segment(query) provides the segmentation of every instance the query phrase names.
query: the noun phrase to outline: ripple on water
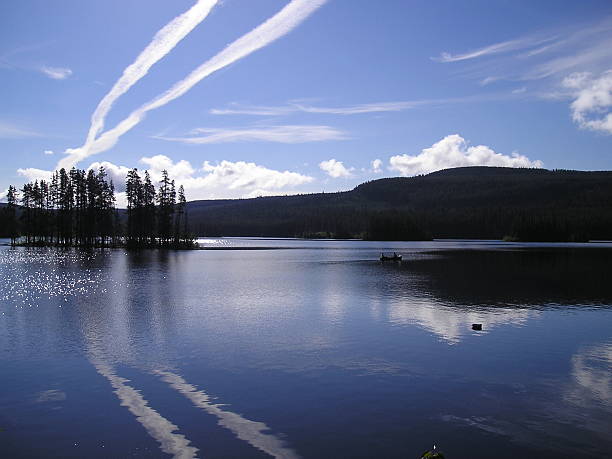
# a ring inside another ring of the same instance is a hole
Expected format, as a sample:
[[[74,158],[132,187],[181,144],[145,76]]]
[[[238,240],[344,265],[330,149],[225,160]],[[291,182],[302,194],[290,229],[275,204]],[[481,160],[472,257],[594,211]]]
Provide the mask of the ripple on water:
[[[0,304],[17,308],[32,307],[38,307],[42,300],[49,300],[54,299],[66,302],[72,297],[83,296],[105,293],[109,288],[113,288],[114,284],[109,282],[108,271],[101,268],[103,257],[109,256],[109,252],[97,251],[67,250],[48,248],[28,248],[20,249],[0,250]]]

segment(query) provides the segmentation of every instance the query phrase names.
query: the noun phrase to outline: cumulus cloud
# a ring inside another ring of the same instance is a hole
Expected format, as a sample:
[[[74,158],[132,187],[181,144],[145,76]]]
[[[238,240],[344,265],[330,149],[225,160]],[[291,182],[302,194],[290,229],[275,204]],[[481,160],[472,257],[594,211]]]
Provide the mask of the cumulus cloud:
[[[240,161],[232,162],[224,160],[215,165],[205,161],[202,170],[207,174],[202,177],[194,178],[186,183],[191,187],[211,190],[226,190],[230,193],[237,192],[239,197],[255,190],[274,191],[280,191],[287,188],[292,188],[314,181],[312,177],[289,171],[278,171],[253,163]]]
[[[563,80],[563,85],[573,92],[574,100],[571,104],[572,116],[573,120],[582,128],[612,134],[612,69],[604,72],[598,77],[594,77],[591,73],[585,72],[572,74]]]
[[[382,171],[382,164],[383,164],[382,160],[378,159],[373,159],[375,160],[371,161],[371,171],[374,173],[381,173]]]
[[[199,169],[192,166],[191,162],[184,160],[175,161],[164,155],[158,155],[150,157],[143,157],[138,162],[144,166],[138,170],[142,176],[147,169],[155,185],[161,180],[163,170],[167,170],[171,179],[175,180],[176,186],[183,185],[189,200],[204,199],[224,199],[293,194],[304,192],[300,187],[314,181],[313,177],[296,172],[275,170],[252,162],[222,160],[215,164],[205,161]],[[106,161],[92,163],[86,170],[104,168],[115,186],[117,205],[122,208],[126,206],[125,187],[125,180],[130,168]],[[51,179],[53,172],[34,168],[27,168],[16,171],[28,181]]]
[[[430,147],[422,150],[420,154],[414,156],[406,154],[390,157],[390,169],[398,172],[404,176],[409,176],[428,173],[443,169],[456,167],[475,166],[522,167],[538,168],[543,166],[542,162],[538,160],[532,161],[525,156],[513,152],[510,156],[497,153],[489,147],[483,145],[469,146],[465,139],[455,134],[447,136]]]
[[[18,174],[27,179],[27,181],[43,180],[47,181],[50,180],[54,172],[35,168],[19,168],[17,171]]]
[[[282,125],[280,126],[271,126],[241,129],[199,128],[192,131],[195,134],[206,134],[188,137],[170,137],[160,136],[154,137],[161,140],[174,141],[190,144],[204,144],[255,141],[275,142],[292,144],[293,143],[299,143],[346,139],[347,135],[343,132],[329,126],[319,125]]]
[[[335,178],[347,178],[352,176],[352,168],[347,169],[342,162],[332,158],[332,159],[326,161],[322,161],[319,165],[320,169],[327,173],[330,177]]]
[[[102,166],[105,170],[109,179],[112,180],[114,186],[117,192],[123,192],[125,189],[125,182],[127,174],[130,170],[130,168],[123,166],[119,166],[114,164],[107,161],[102,162],[95,162],[90,165],[86,170],[91,170],[92,169],[96,171]]]
[[[157,155],[152,157],[143,157],[140,161],[149,172],[153,181],[158,182],[161,178],[162,171],[167,170],[171,178],[175,180],[177,186],[183,185],[189,200],[202,199],[242,198],[293,193],[298,192],[296,188],[314,181],[312,177],[289,171],[280,171],[250,162],[239,161],[235,162],[224,160],[214,164],[208,161],[204,162],[200,169],[196,169],[186,160],[175,161],[164,155]],[[96,163],[89,167],[104,166],[114,180],[121,178],[122,184],[129,168],[106,162]],[[122,196],[117,197],[118,204],[122,202]]]
[[[73,72],[70,68],[52,67],[45,66],[40,69],[42,73],[43,73],[47,76],[52,79],[61,80],[65,79],[71,76]]]
[[[54,153],[54,151],[50,150],[44,150],[44,154],[47,155],[53,155]]]
[[[162,171],[165,169],[172,178],[179,182],[192,178],[195,170],[187,160],[181,160],[175,163],[168,157],[164,155],[157,155],[152,157],[145,157],[141,158],[140,162],[146,165],[152,179],[157,180],[161,179]]]

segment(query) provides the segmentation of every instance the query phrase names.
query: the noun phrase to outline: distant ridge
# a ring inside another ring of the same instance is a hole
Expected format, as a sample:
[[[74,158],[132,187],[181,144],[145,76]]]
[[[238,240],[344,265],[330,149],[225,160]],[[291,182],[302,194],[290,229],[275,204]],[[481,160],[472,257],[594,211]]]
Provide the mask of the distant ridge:
[[[219,201],[193,201],[188,204],[191,226],[197,233],[215,235],[292,237],[296,236],[351,237],[367,236],[374,216],[380,214],[409,216],[421,232],[437,238],[509,238],[527,240],[579,240],[612,238],[612,171],[582,171],[524,168],[482,167],[478,166],[447,169],[420,176],[387,178],[365,182],[351,191]]]

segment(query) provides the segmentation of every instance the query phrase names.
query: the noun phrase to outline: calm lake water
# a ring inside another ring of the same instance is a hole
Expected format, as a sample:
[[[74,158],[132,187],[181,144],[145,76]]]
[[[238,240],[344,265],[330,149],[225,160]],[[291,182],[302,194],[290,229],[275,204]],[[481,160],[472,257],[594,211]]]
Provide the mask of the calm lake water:
[[[218,457],[338,458],[343,457],[416,458],[435,443],[449,458],[612,457],[612,244],[509,244],[491,241],[439,241],[423,243],[241,239],[200,240],[205,247],[275,250],[213,250],[170,252],[87,251],[0,247],[0,457]],[[380,262],[378,257],[381,251],[403,253],[404,263]],[[472,331],[472,323],[482,323],[483,331]]]

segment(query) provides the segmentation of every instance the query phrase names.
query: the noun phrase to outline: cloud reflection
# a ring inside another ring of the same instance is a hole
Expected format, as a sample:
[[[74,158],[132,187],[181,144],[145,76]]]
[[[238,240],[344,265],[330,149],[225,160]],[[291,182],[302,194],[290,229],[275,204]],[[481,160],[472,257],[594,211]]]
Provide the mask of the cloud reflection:
[[[521,325],[540,314],[536,311],[523,309],[499,308],[489,309],[475,308],[469,309],[453,307],[446,307],[434,302],[430,302],[425,299],[418,300],[415,298],[412,302],[396,301],[390,304],[388,315],[390,322],[399,325],[416,325],[436,335],[451,345],[457,344],[468,334],[472,334],[471,323],[483,323],[483,330],[477,333],[486,334],[496,326],[509,324]]]
[[[612,343],[608,343],[590,347],[583,349],[572,357],[572,375],[575,385],[568,395],[568,399],[580,405],[585,406],[593,404],[601,404],[612,408]]]
[[[208,395],[194,386],[188,383],[180,376],[174,373],[166,371],[155,371],[161,378],[166,383],[190,400],[194,405],[219,418],[219,424],[234,433],[238,438],[247,442],[254,447],[276,458],[283,459],[294,459],[299,457],[296,452],[286,446],[285,442],[272,434],[268,433],[271,429],[264,423],[249,420],[237,414],[220,408],[221,405],[211,403]]]

